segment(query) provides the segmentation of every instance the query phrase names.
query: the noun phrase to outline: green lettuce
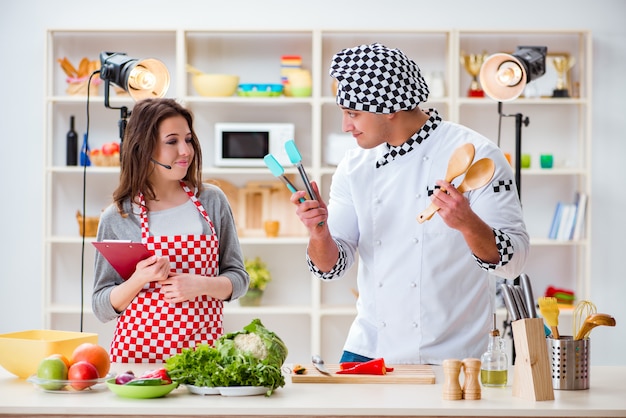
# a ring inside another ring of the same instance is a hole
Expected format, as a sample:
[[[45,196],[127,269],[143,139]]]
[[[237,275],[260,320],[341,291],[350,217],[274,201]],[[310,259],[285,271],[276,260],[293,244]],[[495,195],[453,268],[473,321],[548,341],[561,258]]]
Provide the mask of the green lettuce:
[[[204,387],[245,386],[262,386],[268,388],[267,396],[271,395],[276,388],[285,386],[285,382],[281,368],[287,356],[288,350],[283,341],[273,332],[264,327],[259,319],[255,319],[241,331],[223,335],[216,341],[214,347],[207,344],[200,344],[193,348],[184,349],[179,353],[167,359],[164,366],[173,380],[181,384],[187,384]]]

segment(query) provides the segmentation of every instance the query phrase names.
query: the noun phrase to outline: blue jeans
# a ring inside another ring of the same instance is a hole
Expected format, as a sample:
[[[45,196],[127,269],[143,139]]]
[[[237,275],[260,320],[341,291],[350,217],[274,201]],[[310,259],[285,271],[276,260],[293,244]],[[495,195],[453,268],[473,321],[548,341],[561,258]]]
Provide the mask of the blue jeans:
[[[349,362],[365,362],[373,359],[368,357],[367,357],[347,351],[343,351],[340,361],[340,363]]]

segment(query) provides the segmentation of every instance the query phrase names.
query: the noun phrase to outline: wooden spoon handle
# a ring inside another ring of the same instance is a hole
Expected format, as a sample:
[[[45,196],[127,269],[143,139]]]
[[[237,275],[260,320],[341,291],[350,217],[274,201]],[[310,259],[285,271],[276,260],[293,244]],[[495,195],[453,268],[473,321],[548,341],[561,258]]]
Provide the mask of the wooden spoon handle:
[[[423,211],[417,216],[417,220],[420,224],[426,221],[431,219],[432,217],[440,208],[432,202],[431,203],[424,211]]]

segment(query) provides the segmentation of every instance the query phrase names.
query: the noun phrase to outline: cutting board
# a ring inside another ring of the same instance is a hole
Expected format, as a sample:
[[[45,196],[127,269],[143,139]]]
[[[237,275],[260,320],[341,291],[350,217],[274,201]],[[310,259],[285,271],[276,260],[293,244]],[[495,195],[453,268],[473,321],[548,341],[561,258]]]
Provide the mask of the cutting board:
[[[338,374],[334,373],[340,368],[338,364],[326,364],[331,376],[320,373],[311,363],[307,364],[300,363],[306,368],[306,374],[291,374],[292,383],[339,383],[362,384],[372,383],[395,384],[435,384],[435,375],[431,365],[389,365],[389,367],[394,367],[394,371],[383,375],[372,375]]]

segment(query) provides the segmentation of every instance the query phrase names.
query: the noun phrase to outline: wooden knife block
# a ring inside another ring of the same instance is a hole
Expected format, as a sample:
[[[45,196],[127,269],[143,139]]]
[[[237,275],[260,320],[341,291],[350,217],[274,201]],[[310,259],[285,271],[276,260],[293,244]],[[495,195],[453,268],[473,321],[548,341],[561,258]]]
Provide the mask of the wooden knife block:
[[[533,318],[531,319],[523,319],[512,322],[512,326],[516,356],[512,392],[513,396],[536,401],[554,400],[554,393],[552,384],[550,360],[548,354],[543,322],[542,318]]]

